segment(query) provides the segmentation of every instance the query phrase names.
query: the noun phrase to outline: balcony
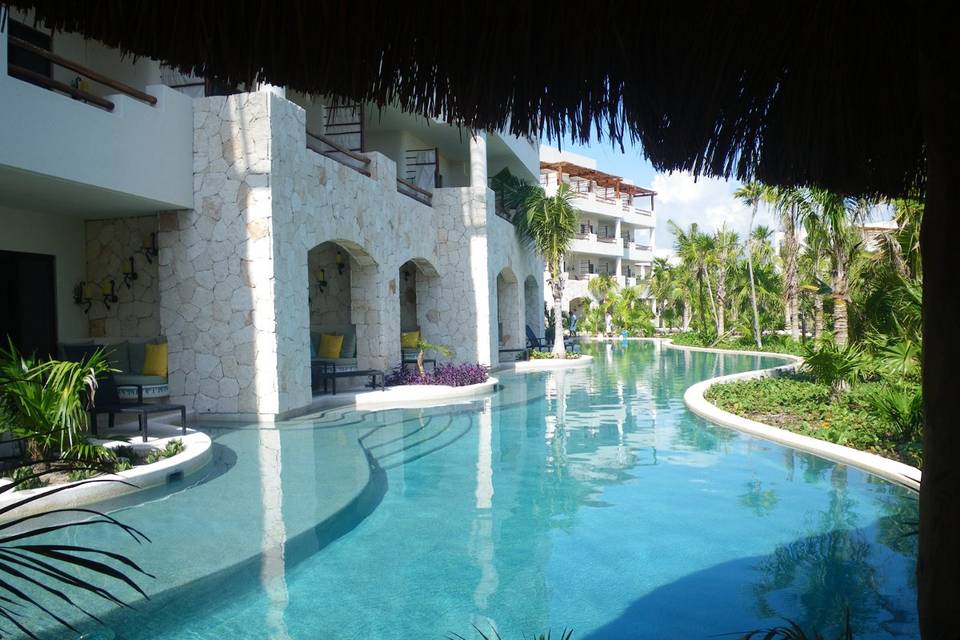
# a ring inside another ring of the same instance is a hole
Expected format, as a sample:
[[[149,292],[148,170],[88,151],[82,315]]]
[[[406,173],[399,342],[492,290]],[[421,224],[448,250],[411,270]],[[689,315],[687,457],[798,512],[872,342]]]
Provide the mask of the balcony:
[[[617,238],[607,236],[600,238],[594,233],[588,233],[584,234],[578,234],[571,244],[570,249],[571,252],[610,257],[621,257],[623,249]]]
[[[647,245],[632,243],[624,245],[623,252],[623,258],[630,261],[637,262],[652,262],[653,258],[653,250],[651,246]]]
[[[30,207],[66,208],[75,212],[147,211],[193,208],[193,112],[191,99],[163,85],[147,85],[142,91],[5,32],[0,32],[0,104],[4,105],[4,120],[0,127],[0,180],[6,200]],[[61,82],[60,68],[76,78],[72,83]]]

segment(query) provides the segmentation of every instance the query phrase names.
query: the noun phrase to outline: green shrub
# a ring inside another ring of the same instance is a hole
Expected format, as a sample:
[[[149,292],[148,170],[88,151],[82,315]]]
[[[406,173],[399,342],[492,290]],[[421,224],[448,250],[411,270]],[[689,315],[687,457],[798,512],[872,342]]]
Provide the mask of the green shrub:
[[[72,470],[68,473],[69,481],[80,481],[92,478],[101,474],[101,471],[93,468],[81,468]]]
[[[23,466],[17,468],[13,473],[12,478],[17,485],[14,490],[16,491],[40,488],[46,486],[46,482],[44,478],[37,476],[32,466]]]
[[[145,459],[146,464],[151,464],[170,457],[177,455],[185,450],[185,446],[180,438],[176,438],[168,441],[163,449],[155,449],[148,454]]]
[[[885,456],[916,466],[923,462],[920,429],[905,429],[875,408],[874,399],[885,388],[882,383],[862,383],[836,397],[830,387],[802,374],[794,374],[773,378],[767,378],[714,385],[707,390],[705,397],[723,410],[787,430]]]

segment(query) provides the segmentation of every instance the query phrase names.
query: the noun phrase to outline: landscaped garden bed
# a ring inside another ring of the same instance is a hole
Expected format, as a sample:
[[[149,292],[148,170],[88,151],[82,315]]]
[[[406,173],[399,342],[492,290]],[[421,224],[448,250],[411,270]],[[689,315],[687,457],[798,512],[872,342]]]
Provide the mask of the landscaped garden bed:
[[[838,395],[829,386],[803,374],[781,376],[713,385],[705,392],[705,398],[723,410],[768,425],[873,453],[918,467],[922,464],[921,430],[906,428],[889,419],[883,404],[886,392],[882,383],[863,382]]]
[[[758,348],[752,336],[746,335],[730,335],[718,340],[714,334],[703,335],[694,331],[688,331],[667,336],[675,345],[743,351],[757,351],[798,355],[803,355],[805,348],[803,343],[788,336],[779,334],[768,334],[763,336],[762,347]]]
[[[427,370],[420,372],[417,368],[400,365],[386,376],[386,386],[414,385],[436,385],[458,387],[481,384],[487,381],[489,377],[489,367],[476,363],[465,363],[461,364],[439,364],[434,371]]]

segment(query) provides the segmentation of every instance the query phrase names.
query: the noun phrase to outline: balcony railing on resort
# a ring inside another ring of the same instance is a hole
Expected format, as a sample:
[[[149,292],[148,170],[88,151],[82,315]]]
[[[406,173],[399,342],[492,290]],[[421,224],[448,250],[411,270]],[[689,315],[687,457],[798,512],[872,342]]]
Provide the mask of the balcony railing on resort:
[[[329,137],[306,130],[306,145],[308,149],[332,159],[366,176],[371,177],[370,165],[370,158],[344,147]]]
[[[13,35],[7,35],[12,60],[16,57],[15,51],[37,58],[72,71],[89,80],[151,105],[156,105],[157,98],[117,80],[108,77]],[[50,90],[65,94],[73,98],[112,112],[115,106],[111,100],[92,93],[77,86],[62,82],[51,77],[52,74],[45,74],[25,67],[10,61],[8,65],[8,75]]]
[[[610,235],[598,235],[596,239],[600,242],[609,243],[616,243],[617,239],[616,236]]]
[[[398,192],[407,196],[419,202],[428,206],[432,206],[432,193],[407,180],[397,177],[397,188]]]

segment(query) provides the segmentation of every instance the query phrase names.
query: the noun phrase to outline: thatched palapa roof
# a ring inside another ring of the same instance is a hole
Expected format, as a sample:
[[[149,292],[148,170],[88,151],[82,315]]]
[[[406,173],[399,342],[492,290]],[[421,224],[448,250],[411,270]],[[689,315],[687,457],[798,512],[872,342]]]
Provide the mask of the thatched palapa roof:
[[[741,2],[688,6],[665,3],[596,2],[572,11],[540,3],[432,2],[417,5],[361,0],[345,2],[234,0],[228,3],[205,0],[103,0],[87,2],[40,0],[9,2],[13,7],[34,8],[41,24],[82,33],[132,54],[157,58],[178,67],[232,83],[259,80],[314,94],[336,94],[355,101],[394,103],[411,112],[454,120],[468,127],[496,129],[508,124],[514,134],[588,140],[593,128],[615,142],[638,140],[655,167],[783,184],[814,183],[848,193],[903,194],[923,180],[924,152],[917,106],[917,8],[911,4],[851,2]]]

